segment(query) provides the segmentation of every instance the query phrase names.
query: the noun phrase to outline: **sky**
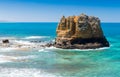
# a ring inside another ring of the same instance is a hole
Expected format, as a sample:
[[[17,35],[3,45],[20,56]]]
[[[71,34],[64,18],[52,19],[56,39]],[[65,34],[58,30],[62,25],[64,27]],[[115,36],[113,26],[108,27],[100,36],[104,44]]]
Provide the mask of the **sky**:
[[[0,21],[3,22],[59,22],[60,19],[63,15],[67,17],[67,16],[80,15],[82,13],[84,13],[90,16],[94,16],[99,17],[102,22],[120,22],[120,0],[0,0]]]

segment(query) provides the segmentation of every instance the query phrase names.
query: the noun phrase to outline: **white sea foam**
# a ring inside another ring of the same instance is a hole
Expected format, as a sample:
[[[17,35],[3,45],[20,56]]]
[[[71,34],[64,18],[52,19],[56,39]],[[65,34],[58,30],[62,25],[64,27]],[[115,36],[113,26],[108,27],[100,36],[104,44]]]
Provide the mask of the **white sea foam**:
[[[9,58],[3,55],[0,55],[0,63],[12,62],[8,59]]]
[[[19,60],[20,61],[21,60],[30,59],[37,58],[37,56],[35,55],[22,56],[12,56],[4,55],[0,55],[0,63],[13,62]]]
[[[41,49],[37,51],[42,52],[45,51],[43,50],[45,49]]]
[[[10,56],[0,55],[0,63],[12,62],[9,57]]]
[[[56,76],[52,74],[42,71],[44,70],[36,69],[32,69],[22,68],[18,69],[14,68],[2,68],[0,71],[0,76],[3,77],[59,77],[61,76]]]
[[[47,38],[51,38],[48,36],[29,36],[24,38],[25,39],[36,39]]]
[[[39,49],[38,52],[49,52],[49,50],[45,49]]]
[[[55,39],[53,39],[52,42],[55,42]]]
[[[62,48],[57,48],[53,46],[49,47],[44,48],[46,49],[60,49]]]
[[[10,60],[2,59],[0,59],[0,63],[12,62]]]
[[[105,47],[93,49],[64,49],[53,47],[47,47],[47,49],[58,50],[62,50],[75,51],[92,51],[96,50],[94,51],[99,50],[103,50],[111,48],[109,47]]]
[[[10,51],[18,49],[19,48],[14,47],[10,47],[6,48],[2,47],[4,48],[0,48],[0,52]]]
[[[73,49],[71,50],[82,51],[96,51],[108,49],[111,47],[102,47],[102,48],[90,49]]]
[[[29,55],[27,56],[12,56],[12,59],[20,60],[24,59],[28,59],[37,58],[37,56],[35,55]],[[10,57],[11,57],[11,56],[10,55]]]
[[[23,38],[21,37],[0,37],[0,40],[7,39],[11,40],[22,39],[39,39],[46,38],[50,38],[50,36],[28,36]]]
[[[34,44],[28,41],[19,40],[15,40],[14,42],[20,44],[21,44],[29,45]]]

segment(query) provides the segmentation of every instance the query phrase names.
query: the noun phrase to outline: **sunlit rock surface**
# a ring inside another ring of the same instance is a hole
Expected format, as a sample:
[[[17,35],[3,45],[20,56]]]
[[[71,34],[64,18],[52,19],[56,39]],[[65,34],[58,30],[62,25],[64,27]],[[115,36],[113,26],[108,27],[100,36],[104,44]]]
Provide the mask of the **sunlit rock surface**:
[[[100,25],[100,19],[96,17],[92,16],[88,16],[84,14],[79,15],[81,16],[70,16],[66,18],[65,17],[65,16],[62,17],[59,24],[58,25],[56,32],[57,32],[57,36],[55,42],[55,47],[59,48],[68,49],[93,49],[103,47],[109,47],[109,44],[104,35]]]

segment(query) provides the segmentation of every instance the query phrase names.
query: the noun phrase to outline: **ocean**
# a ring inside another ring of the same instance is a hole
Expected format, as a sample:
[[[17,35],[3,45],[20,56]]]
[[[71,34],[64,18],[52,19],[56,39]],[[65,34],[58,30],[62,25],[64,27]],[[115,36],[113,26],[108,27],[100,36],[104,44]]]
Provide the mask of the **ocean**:
[[[60,49],[53,47],[42,48],[38,50],[31,50],[27,51],[21,50],[15,50],[12,48],[0,48],[0,77],[120,77],[120,40],[120,23],[102,23],[101,26],[104,32],[104,34],[109,42],[110,43],[110,47],[95,49],[82,50],[76,49]],[[30,41],[40,40],[44,41],[41,43],[45,43],[49,41],[54,41],[54,40],[56,36],[56,28],[58,23],[0,23],[0,39],[10,39],[14,40],[18,42],[25,43],[30,43]]]

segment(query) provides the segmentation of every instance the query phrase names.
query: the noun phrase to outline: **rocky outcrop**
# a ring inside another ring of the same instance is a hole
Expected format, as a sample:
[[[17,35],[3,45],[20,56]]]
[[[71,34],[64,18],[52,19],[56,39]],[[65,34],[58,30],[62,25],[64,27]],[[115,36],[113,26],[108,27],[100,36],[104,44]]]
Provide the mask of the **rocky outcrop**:
[[[59,24],[58,25],[56,32],[57,32],[57,36],[55,41],[55,45],[54,46],[58,48],[71,49],[76,49],[74,48],[81,49],[93,49],[103,47],[109,47],[109,44],[104,35],[100,25],[100,22],[99,18],[92,16],[88,16],[84,14],[79,15],[81,16],[70,16],[66,18],[65,17],[65,16],[62,17]]]
[[[9,43],[9,40],[7,39],[3,40],[2,39],[2,43]]]

